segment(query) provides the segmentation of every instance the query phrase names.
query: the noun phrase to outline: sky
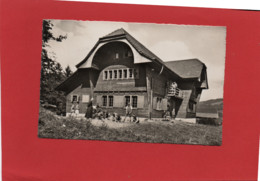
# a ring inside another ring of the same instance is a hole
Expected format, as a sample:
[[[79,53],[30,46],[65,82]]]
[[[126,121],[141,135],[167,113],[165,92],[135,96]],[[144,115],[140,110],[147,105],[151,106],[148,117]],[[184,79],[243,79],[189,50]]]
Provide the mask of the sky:
[[[51,20],[54,25],[52,31],[54,35],[67,35],[67,39],[63,40],[62,42],[50,41],[48,51],[51,56],[65,68],[68,64],[74,72],[76,69],[75,65],[82,61],[93,47],[100,37],[102,37],[120,28],[123,28],[151,51],[164,61],[170,61],[197,58],[207,66],[207,70],[209,89],[203,90],[200,101],[219,98],[223,98],[224,73],[225,65],[226,41],[226,27],[222,26],[210,26],[188,25],[163,24],[145,23],[131,23],[121,22],[99,21],[57,20]]]

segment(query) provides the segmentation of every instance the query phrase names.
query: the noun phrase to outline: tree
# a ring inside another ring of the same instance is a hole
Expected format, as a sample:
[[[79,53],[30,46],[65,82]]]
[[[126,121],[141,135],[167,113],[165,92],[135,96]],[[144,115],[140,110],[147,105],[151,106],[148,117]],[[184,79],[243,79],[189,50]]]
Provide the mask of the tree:
[[[40,95],[40,99],[44,102],[50,104],[56,105],[57,106],[61,103],[65,106],[66,101],[65,96],[63,92],[56,91],[55,89],[59,84],[65,80],[66,76],[60,64],[52,59],[48,54],[47,47],[49,47],[48,43],[51,39],[52,40],[59,42],[60,42],[68,37],[66,36],[60,35],[57,37],[53,36],[52,29],[53,25],[50,20],[43,20],[42,41],[42,51],[41,76]]]
[[[72,75],[73,73],[69,65],[65,68],[65,76],[68,77]]]

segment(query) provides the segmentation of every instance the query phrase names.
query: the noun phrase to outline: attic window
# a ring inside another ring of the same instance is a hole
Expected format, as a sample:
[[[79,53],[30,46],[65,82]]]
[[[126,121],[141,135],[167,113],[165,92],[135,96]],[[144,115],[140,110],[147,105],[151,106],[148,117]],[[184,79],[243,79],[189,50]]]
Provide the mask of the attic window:
[[[129,50],[128,49],[125,53],[125,57],[132,57],[132,52]]]
[[[115,59],[119,59],[119,54],[118,51],[115,55]]]

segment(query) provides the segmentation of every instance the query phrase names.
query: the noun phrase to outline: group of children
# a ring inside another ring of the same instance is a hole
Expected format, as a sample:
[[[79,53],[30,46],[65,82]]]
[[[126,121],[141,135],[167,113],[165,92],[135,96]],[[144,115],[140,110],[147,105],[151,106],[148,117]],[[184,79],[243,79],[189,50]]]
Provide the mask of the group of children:
[[[137,116],[132,113],[132,107],[129,102],[125,108],[126,111],[124,119],[117,113],[115,112],[112,114],[111,114],[106,110],[102,110],[102,108],[98,105],[95,107],[93,106],[92,101],[92,100],[88,103],[87,108],[85,115],[85,117],[88,121],[89,120],[95,119],[102,120],[106,119],[111,120],[114,122],[131,122],[138,123],[140,122]],[[79,114],[79,103],[77,102],[76,104],[74,103],[71,108],[71,116],[73,116],[77,117]]]

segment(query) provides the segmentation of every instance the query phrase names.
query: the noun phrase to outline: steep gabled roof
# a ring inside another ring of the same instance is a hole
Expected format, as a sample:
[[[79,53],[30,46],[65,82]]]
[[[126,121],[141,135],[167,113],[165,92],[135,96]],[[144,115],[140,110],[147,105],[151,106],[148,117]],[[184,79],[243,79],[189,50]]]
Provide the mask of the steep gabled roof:
[[[77,68],[81,66],[82,64],[86,62],[91,53],[93,53],[94,50],[100,42],[108,41],[112,39],[112,40],[117,39],[121,39],[125,38],[136,50],[139,53],[145,57],[160,64],[163,64],[163,61],[149,50],[137,40],[126,31],[122,28],[121,28],[112,32],[107,35],[100,38],[99,39],[95,46],[86,57],[85,59],[75,66],[77,67]]]
[[[174,61],[164,62],[168,68],[170,68],[173,72],[177,73],[180,77],[185,78],[196,78],[200,77],[202,71],[204,66],[206,67],[204,63],[197,59],[188,59],[186,60],[182,60]]]
[[[165,67],[165,69],[177,75],[177,77],[187,79],[196,78],[200,77],[203,67],[206,67],[204,63],[203,63],[197,59],[192,59],[175,61],[165,62],[158,57],[132,36],[126,31],[122,28],[120,28],[110,33],[105,36],[101,37],[86,57],[78,64],[75,66],[78,68],[87,61],[90,56],[98,46],[100,42],[105,42],[113,40],[124,39],[125,39],[135,48],[138,53],[145,57],[149,59],[153,62]]]

